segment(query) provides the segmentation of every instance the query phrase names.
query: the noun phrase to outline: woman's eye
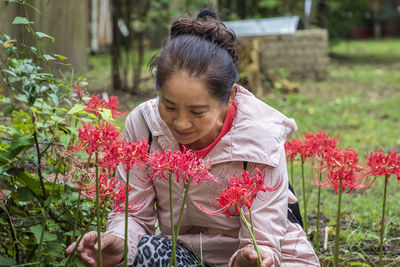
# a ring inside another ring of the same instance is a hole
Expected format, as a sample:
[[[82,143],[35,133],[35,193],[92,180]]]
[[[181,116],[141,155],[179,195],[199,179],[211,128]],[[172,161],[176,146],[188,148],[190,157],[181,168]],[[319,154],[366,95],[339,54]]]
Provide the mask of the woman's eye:
[[[206,112],[198,112],[192,111],[191,110],[192,114],[197,115],[201,115],[205,113]]]
[[[175,107],[165,106],[167,110],[175,110],[175,108],[173,108]]]

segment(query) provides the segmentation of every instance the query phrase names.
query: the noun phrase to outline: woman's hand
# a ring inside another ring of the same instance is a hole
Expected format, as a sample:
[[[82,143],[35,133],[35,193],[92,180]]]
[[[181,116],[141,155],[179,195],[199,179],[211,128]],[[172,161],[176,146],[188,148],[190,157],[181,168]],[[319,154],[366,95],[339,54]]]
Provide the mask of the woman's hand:
[[[122,261],[124,253],[124,240],[112,234],[101,233],[102,259],[103,266],[112,266],[118,264]],[[85,234],[82,239],[77,248],[77,251],[79,254],[80,259],[84,262],[86,266],[94,267],[98,267],[98,261],[97,254],[98,250],[97,237],[97,231],[92,231]],[[79,236],[76,241],[71,244],[66,250],[67,255],[68,254],[72,253],[74,249],[79,238]]]
[[[248,246],[240,249],[236,255],[236,259],[233,265],[233,267],[248,267],[257,266],[258,255],[257,254],[253,247]],[[274,261],[272,255],[269,253],[262,250],[260,250],[260,253],[262,260],[260,267],[266,267],[273,266]]]

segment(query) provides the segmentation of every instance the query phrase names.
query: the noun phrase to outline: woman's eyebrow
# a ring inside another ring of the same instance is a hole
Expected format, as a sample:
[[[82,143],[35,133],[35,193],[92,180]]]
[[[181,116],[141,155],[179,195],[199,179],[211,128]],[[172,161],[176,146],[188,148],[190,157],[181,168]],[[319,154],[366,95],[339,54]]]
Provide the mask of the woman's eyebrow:
[[[209,108],[209,105],[191,105],[187,107],[194,109]]]
[[[176,103],[175,103],[164,96],[162,96],[162,99],[166,102],[173,105],[176,105]]]
[[[206,104],[204,105],[193,105],[187,106],[190,108],[194,109],[209,108],[210,106]],[[162,99],[166,102],[172,105],[176,105],[176,103],[169,99],[164,96],[162,96]]]

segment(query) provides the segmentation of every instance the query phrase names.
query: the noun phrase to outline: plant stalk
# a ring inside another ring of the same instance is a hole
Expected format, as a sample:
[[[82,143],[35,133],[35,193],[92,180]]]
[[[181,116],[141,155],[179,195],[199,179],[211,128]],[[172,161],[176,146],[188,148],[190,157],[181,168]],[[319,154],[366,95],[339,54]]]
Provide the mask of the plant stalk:
[[[262,261],[261,255],[258,248],[254,233],[253,234],[252,228],[248,223],[242,211],[239,206],[238,204],[237,207],[242,218],[246,226],[250,233],[253,243],[254,249],[256,250],[258,257],[257,265],[260,266],[260,265]],[[249,211],[250,213],[250,210]]]
[[[173,245],[174,243],[175,237],[175,230],[173,216],[172,194],[172,173],[170,170],[169,177],[169,193],[170,207],[170,211],[171,229],[171,234]],[[176,254],[174,245],[172,247],[171,257],[169,262],[169,266],[177,266],[176,263]]]
[[[336,231],[335,241],[334,258],[334,267],[339,267],[339,244],[340,226],[341,203],[342,191],[342,178],[340,178],[340,183],[338,197],[338,208],[337,212]]]
[[[384,239],[385,221],[385,217],[386,199],[387,191],[388,179],[389,177],[386,173],[385,178],[384,191],[382,209],[382,218],[381,223],[380,238],[379,257],[379,266],[382,267],[383,265],[383,243]]]
[[[98,266],[101,267],[102,267],[102,255],[101,236],[101,229],[100,210],[99,191],[100,191],[99,184],[99,176],[98,159],[98,155],[97,151],[95,155],[96,173],[96,207],[97,227],[97,233],[98,253]]]
[[[319,252],[319,241],[320,223],[320,206],[321,188],[322,187],[318,186],[317,204],[317,209],[316,226],[315,244],[315,248],[316,252]],[[322,177],[322,173],[320,173],[319,176],[319,182],[320,182]]]
[[[124,235],[125,239],[124,240],[124,267],[127,267],[128,265],[128,217],[129,199],[129,171],[127,171],[126,176],[126,186],[125,205],[125,231]]]
[[[303,199],[304,217],[304,228],[306,236],[307,240],[308,238],[308,223],[307,208],[306,193],[305,184],[304,169],[304,165],[303,161],[301,165],[302,179],[302,187]]]

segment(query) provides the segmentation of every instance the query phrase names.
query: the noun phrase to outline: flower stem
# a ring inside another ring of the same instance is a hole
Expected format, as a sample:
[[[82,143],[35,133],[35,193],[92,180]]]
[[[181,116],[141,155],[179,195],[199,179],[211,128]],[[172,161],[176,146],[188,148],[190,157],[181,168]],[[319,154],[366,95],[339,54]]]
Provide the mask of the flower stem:
[[[294,180],[294,176],[293,163],[294,165],[293,160],[291,160],[290,163],[291,168],[290,171],[291,175],[290,180],[291,180],[291,184],[293,187]]]
[[[303,161],[301,165],[302,179],[303,202],[304,214],[304,228],[306,236],[307,240],[308,238],[308,224],[307,207],[305,183],[304,170],[304,165]]]
[[[95,156],[96,172],[96,207],[97,227],[97,232],[98,252],[98,266],[101,267],[102,267],[102,260],[101,233],[101,229],[100,212],[99,189],[100,191],[99,184],[99,176],[98,159],[98,155],[96,152]]]
[[[174,263],[175,265],[173,266],[177,266],[176,263],[176,256],[174,244],[175,237],[175,233],[173,216],[173,212],[172,195],[172,173],[170,170],[169,177],[169,193],[170,207],[170,211],[171,229],[171,235],[173,244],[172,248],[171,257],[169,262],[169,266],[172,266]]]
[[[385,217],[386,199],[387,190],[388,180],[389,176],[387,174],[385,177],[384,191],[382,209],[382,218],[381,222],[380,239],[379,258],[379,266],[383,266],[383,241],[384,237],[385,221]]]
[[[334,258],[334,265],[335,267],[339,267],[339,244],[340,226],[341,203],[342,189],[342,178],[340,178],[340,183],[338,197],[338,208],[337,212],[336,231],[335,241]]]
[[[249,231],[253,242],[254,248],[256,250],[258,257],[257,265],[260,266],[262,260],[257,244],[254,234],[254,231],[253,233],[252,228],[248,223],[242,211],[239,206],[238,204],[237,207],[242,218],[246,226]],[[249,209],[249,213],[251,214],[251,212]]]
[[[177,226],[174,237],[175,243],[174,245],[176,246],[177,240],[177,238],[179,234],[181,222],[183,216],[184,210],[185,205],[191,180],[188,180],[186,187],[184,196],[183,201],[181,207],[179,218]]]
[[[322,187],[318,186],[317,209],[316,226],[315,244],[315,248],[316,252],[319,252],[319,240],[320,222],[320,204],[321,188]],[[322,177],[322,173],[320,173],[319,176],[319,182],[320,182]]]
[[[127,267],[128,265],[128,217],[129,199],[129,184],[130,186],[129,177],[129,171],[127,171],[126,176],[126,186],[125,191],[126,189],[125,202],[125,223],[124,242],[124,267]]]

